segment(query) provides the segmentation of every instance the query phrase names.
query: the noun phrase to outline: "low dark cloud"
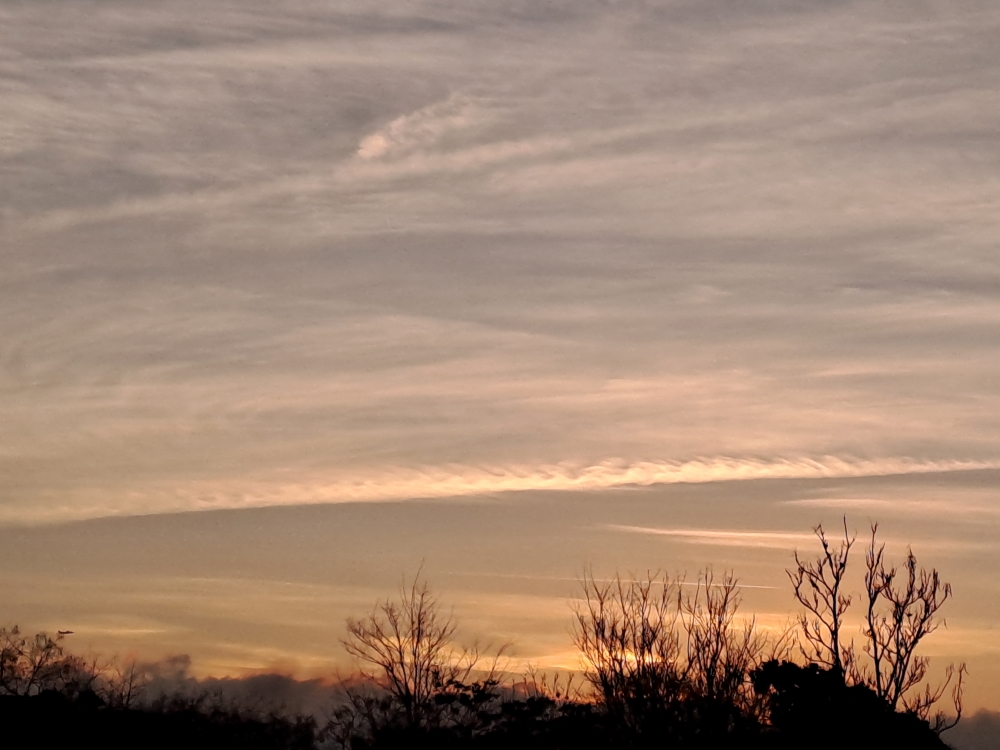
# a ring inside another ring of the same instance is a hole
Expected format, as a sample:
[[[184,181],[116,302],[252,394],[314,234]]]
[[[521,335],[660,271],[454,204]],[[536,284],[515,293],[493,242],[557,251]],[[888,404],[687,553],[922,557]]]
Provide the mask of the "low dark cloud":
[[[947,742],[957,750],[988,750],[1000,746],[1000,713],[982,710],[961,720],[959,724],[944,736]]]
[[[321,725],[343,696],[344,682],[318,679],[304,680],[276,672],[263,672],[242,677],[215,678],[209,677],[199,679],[191,674],[191,657],[182,653],[157,662],[137,664],[144,678],[141,700],[146,705],[175,701],[198,703],[233,709],[255,715],[314,716]]]

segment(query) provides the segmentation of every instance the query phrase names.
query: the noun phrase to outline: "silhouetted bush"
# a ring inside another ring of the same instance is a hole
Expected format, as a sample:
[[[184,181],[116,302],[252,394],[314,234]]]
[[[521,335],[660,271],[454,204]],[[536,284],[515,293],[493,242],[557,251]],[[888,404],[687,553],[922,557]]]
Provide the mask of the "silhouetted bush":
[[[756,669],[752,675],[755,690],[766,698],[769,711],[768,746],[780,750],[809,747],[818,750],[850,748],[858,750],[871,750],[889,748],[905,748],[909,750],[944,750],[947,746],[927,722],[912,712],[897,712],[873,690],[862,684],[848,684],[836,669],[814,664],[804,666],[788,662],[771,661]]]

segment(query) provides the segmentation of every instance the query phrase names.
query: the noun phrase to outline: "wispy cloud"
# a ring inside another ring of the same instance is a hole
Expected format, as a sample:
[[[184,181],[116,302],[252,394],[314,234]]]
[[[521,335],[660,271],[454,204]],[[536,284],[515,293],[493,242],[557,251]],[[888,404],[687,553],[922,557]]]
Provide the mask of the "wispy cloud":
[[[877,475],[993,466],[1000,455],[995,237],[998,198],[992,112],[999,13],[956,7],[929,20],[879,5],[784,4],[717,14],[713,4],[574,3],[537,9],[476,3],[458,9],[424,1],[328,7],[221,0],[193,15],[189,0],[101,8],[60,0],[61,14],[22,4],[0,9],[0,97],[12,103],[0,127],[0,254],[0,472],[0,518],[43,519],[212,507],[477,495],[526,489],[585,490],[657,483]]]
[[[633,462],[615,458],[592,465],[577,464],[472,466],[452,465],[414,469],[376,470],[327,478],[304,473],[288,480],[261,481],[249,477],[226,482],[212,481],[190,482],[167,489],[151,485],[115,502],[92,492],[68,491],[70,502],[42,507],[6,506],[0,514],[0,523],[47,523],[107,516],[328,503],[395,501],[411,499],[471,498],[509,492],[538,491],[584,491],[663,484],[727,482],[760,479],[807,479],[861,477],[969,471],[1000,467],[1000,461],[923,461],[905,458],[861,460],[825,456],[779,460],[715,457],[685,461]],[[735,532],[696,537],[721,544],[745,538]],[[695,533],[664,531],[668,534],[695,539]],[[755,546],[765,546],[763,536]]]
[[[977,503],[962,499],[950,499],[945,497],[934,499],[883,498],[863,497],[829,497],[827,498],[808,498],[780,501],[781,505],[805,508],[870,511],[884,517],[888,515],[909,515],[914,514],[930,516],[973,518],[981,516],[1000,516],[1000,509],[995,503],[987,502]]]
[[[817,547],[816,534],[785,531],[751,531],[693,528],[651,527],[613,524],[606,527],[610,530],[627,533],[667,537],[691,544],[722,547],[756,548],[788,550]],[[892,554],[903,554],[911,548],[920,553],[950,553],[967,554],[995,550],[999,546],[994,543],[936,537],[906,540],[882,535],[880,541],[886,544]],[[865,534],[861,532],[860,537],[864,540]]]
[[[623,525],[609,525],[608,529],[629,533],[669,537],[693,544],[729,547],[763,548],[774,549],[791,549],[798,545],[815,541],[815,536],[811,534],[781,531],[746,531],[707,529],[646,527]]]

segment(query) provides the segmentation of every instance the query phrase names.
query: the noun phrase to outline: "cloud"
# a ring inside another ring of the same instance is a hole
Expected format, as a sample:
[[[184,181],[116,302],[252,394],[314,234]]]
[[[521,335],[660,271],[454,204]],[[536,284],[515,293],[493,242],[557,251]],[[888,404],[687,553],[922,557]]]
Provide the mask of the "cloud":
[[[1000,713],[983,709],[969,716],[963,717],[956,727],[948,731],[944,737],[949,744],[958,750],[989,750],[1000,745]]]
[[[139,668],[149,679],[142,693],[142,700],[151,703],[162,697],[170,698],[205,699],[215,702],[219,705],[264,715],[274,714],[286,716],[314,716],[320,721],[327,718],[332,706],[343,696],[344,687],[332,681],[319,679],[298,679],[285,672],[269,670],[238,677],[197,677],[191,674],[192,658],[185,654],[177,654],[159,661],[139,664]]]
[[[610,530],[628,533],[670,537],[686,543],[710,546],[791,550],[803,545],[811,547],[816,544],[816,535],[812,533],[777,531],[749,531],[683,528],[668,528],[622,525],[607,525]],[[918,540],[905,540],[881,536],[880,541],[887,544],[892,552],[901,554],[914,547],[920,552],[953,553],[965,554],[995,550],[997,545],[990,542],[983,543],[961,539],[926,538]],[[863,533],[859,536],[864,539]]]
[[[70,490],[71,503],[30,508],[7,506],[0,518],[3,523],[51,523],[109,516],[329,503],[390,501],[437,498],[470,498],[508,492],[541,491],[584,491],[663,484],[726,482],[762,479],[806,479],[914,475],[1000,468],[1000,461],[924,461],[906,458],[863,460],[826,456],[778,460],[710,457],[687,461],[633,462],[614,458],[593,465],[580,464],[471,466],[454,465],[364,472],[327,479],[298,475],[288,480],[255,481],[250,478],[227,482],[203,481],[168,489],[147,488],[130,493],[121,504],[109,503],[106,498]],[[724,543],[729,537],[722,535],[697,537]],[[698,536],[677,531],[676,536]]]
[[[628,533],[672,537],[688,543],[715,546],[778,549],[790,549],[800,544],[812,542],[816,539],[813,534],[778,531],[745,531],[702,529],[664,528],[618,525],[609,525],[609,529]]]
[[[994,516],[1000,514],[1000,509],[990,502],[978,503],[944,498],[932,499],[880,498],[847,497],[839,498],[808,498],[780,501],[782,505],[806,508],[856,510],[868,511],[882,515],[904,515],[917,514],[927,516],[953,516],[957,514],[967,518],[973,518],[983,516]]]
[[[958,7],[903,14],[886,5],[773,4],[736,13],[711,3],[464,6],[461,10],[427,2],[326,7],[222,2],[194,16],[185,0],[150,9],[126,5],[95,10],[64,0],[57,22],[33,6],[5,6],[2,97],[15,103],[0,129],[3,278],[0,282],[0,460],[11,479],[0,490],[3,518],[74,517],[192,507],[601,487],[773,476],[841,476],[911,470],[912,465],[990,465],[997,456],[995,237],[997,191],[992,113],[996,11]]]
[[[411,114],[398,117],[381,129],[364,137],[359,144],[357,155],[364,160],[396,157],[417,151],[437,147],[446,137],[460,135],[484,119],[482,112],[471,100],[463,96],[454,94],[446,100],[429,105]]]

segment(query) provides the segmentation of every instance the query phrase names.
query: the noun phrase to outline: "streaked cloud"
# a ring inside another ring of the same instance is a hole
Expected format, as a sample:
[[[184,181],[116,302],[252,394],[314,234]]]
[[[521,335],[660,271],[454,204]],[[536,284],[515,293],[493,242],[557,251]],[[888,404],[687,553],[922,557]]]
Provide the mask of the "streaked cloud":
[[[976,517],[1000,515],[1000,507],[987,501],[981,502],[973,502],[944,498],[931,499],[877,498],[845,497],[841,498],[809,498],[781,501],[785,505],[807,508],[865,511],[879,516],[915,514],[933,516],[957,515],[968,518],[972,523]]]
[[[666,484],[724,482],[766,479],[806,479],[914,475],[1000,468],[1000,462],[976,461],[922,461],[910,459],[858,460],[825,456],[774,461],[718,457],[679,462],[630,462],[617,458],[586,467],[568,462],[539,466],[526,465],[476,466],[451,465],[359,473],[330,479],[297,475],[288,479],[192,482],[185,487],[159,488],[152,486],[129,494],[124,502],[112,502],[84,489],[68,488],[63,504],[53,507],[32,508],[9,506],[0,517],[0,522],[13,523],[63,522],[108,516],[330,503],[393,501],[415,498],[470,498],[509,492],[542,491],[585,491]],[[807,500],[786,503],[813,507],[836,508],[860,506],[835,501]],[[686,532],[662,532],[685,537]]]
[[[614,525],[609,529],[629,533],[670,537],[689,543],[707,545],[778,549],[791,549],[798,545],[814,542],[816,536],[806,533],[778,531],[737,531],[731,530],[667,528]]]
[[[609,525],[609,529],[622,532],[674,538],[685,543],[715,546],[790,550],[817,547],[816,534],[784,531],[750,531],[707,529],[646,527],[642,526]],[[923,556],[927,554],[956,553],[966,554],[980,551],[995,550],[999,546],[995,543],[941,538],[903,539],[883,536],[879,537],[891,554],[904,554],[910,547]],[[854,538],[865,544],[867,528],[860,531],[852,530],[848,533]],[[841,537],[837,529],[827,528],[828,537],[837,540]]]

